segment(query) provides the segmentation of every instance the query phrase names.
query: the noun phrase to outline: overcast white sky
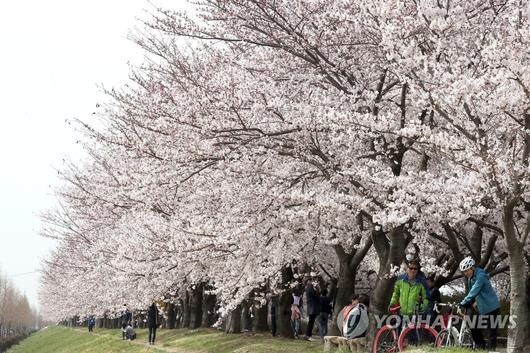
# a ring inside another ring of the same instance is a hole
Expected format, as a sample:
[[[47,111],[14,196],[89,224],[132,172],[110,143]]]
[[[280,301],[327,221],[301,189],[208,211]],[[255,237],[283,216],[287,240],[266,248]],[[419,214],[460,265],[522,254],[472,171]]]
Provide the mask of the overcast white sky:
[[[128,73],[127,61],[138,62],[143,54],[133,43],[126,39],[129,29],[140,23],[134,18],[146,16],[142,9],[152,9],[152,5],[143,0],[46,0],[0,0],[0,235],[0,270],[11,277],[18,288],[26,293],[32,305],[37,306],[38,272],[41,261],[54,245],[53,241],[39,236],[40,220],[37,214],[55,204],[50,187],[59,183],[54,168],[61,168],[62,158],[79,159],[82,154],[74,142],[79,138],[64,120],[76,117],[88,122],[97,102],[104,100],[97,85],[118,86],[126,82]],[[153,0],[154,4],[182,8],[186,6],[185,0]]]

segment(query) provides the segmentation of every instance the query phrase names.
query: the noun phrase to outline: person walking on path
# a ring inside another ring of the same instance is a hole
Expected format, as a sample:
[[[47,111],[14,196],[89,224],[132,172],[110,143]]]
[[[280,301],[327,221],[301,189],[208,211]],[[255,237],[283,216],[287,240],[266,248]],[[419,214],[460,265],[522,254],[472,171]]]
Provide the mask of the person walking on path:
[[[147,313],[147,317],[149,334],[149,344],[154,346],[155,342],[156,334],[156,330],[159,324],[158,319],[158,310],[156,305],[157,304],[153,302],[149,308]]]
[[[90,317],[88,320],[88,330],[89,332],[93,332],[93,329],[95,325],[95,321],[94,317]]]

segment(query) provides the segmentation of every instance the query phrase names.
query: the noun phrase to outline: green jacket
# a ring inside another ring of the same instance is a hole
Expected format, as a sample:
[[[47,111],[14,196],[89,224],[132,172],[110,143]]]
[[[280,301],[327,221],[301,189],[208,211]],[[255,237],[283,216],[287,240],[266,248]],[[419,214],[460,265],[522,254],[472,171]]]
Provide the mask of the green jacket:
[[[420,311],[424,312],[427,308],[428,302],[426,291],[424,286],[417,278],[413,281],[410,281],[406,275],[405,278],[397,280],[394,286],[393,294],[391,299],[390,306],[392,306],[398,303],[401,305],[400,312],[401,315],[412,315],[418,303],[421,302],[420,307]]]

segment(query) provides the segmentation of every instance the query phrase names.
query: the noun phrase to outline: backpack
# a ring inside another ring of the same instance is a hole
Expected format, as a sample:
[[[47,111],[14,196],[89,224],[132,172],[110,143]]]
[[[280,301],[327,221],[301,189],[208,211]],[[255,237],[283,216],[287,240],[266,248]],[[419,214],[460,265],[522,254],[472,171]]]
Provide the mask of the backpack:
[[[359,304],[349,312],[343,322],[343,326],[342,333],[344,338],[351,339],[361,337],[365,335],[368,327],[368,314],[366,306],[363,304]]]

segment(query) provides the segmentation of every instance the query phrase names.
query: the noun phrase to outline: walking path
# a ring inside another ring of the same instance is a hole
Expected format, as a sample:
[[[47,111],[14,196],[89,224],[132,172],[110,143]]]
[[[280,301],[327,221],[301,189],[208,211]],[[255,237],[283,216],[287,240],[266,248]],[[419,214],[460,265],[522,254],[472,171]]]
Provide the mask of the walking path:
[[[133,340],[135,341],[131,341],[132,343],[146,347],[151,348],[155,348],[162,351],[170,353],[190,353],[177,349],[179,348],[171,347],[165,347],[160,344],[155,343],[155,345],[150,345],[146,342],[144,342],[137,340]]]
[[[148,348],[153,348],[158,350],[161,351],[169,353],[189,353],[174,347],[165,347],[161,344],[159,343],[155,343],[155,345],[149,345],[148,342],[143,341],[143,340],[136,339],[131,341],[127,339],[127,342]],[[109,334],[107,335],[99,334],[96,332],[89,333],[97,336],[109,338]],[[111,338],[117,340],[122,340],[121,337],[110,337]]]

